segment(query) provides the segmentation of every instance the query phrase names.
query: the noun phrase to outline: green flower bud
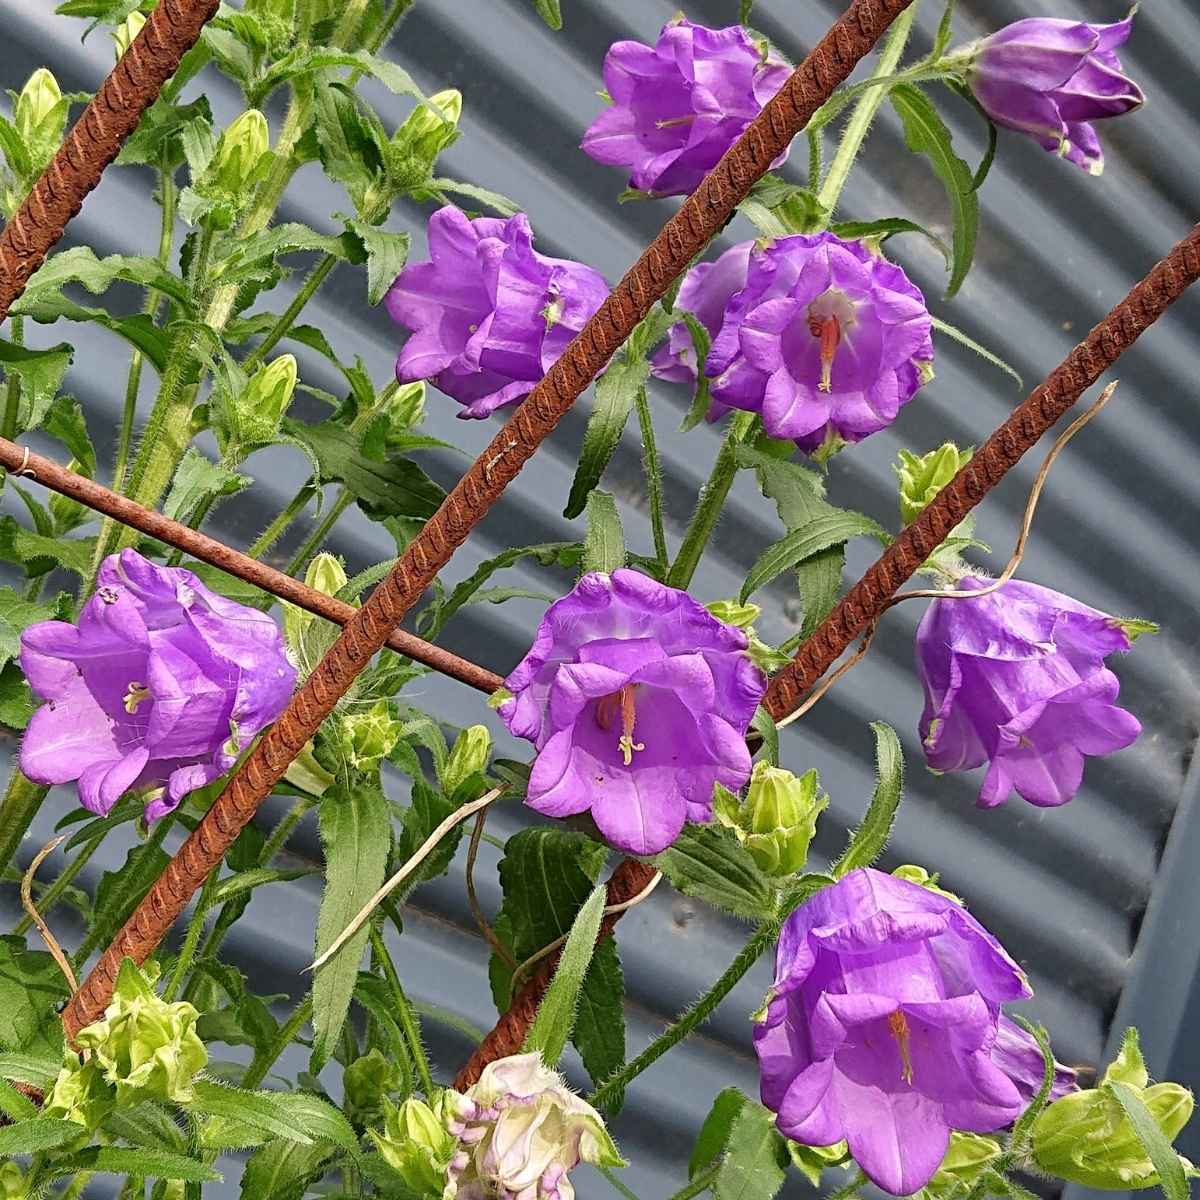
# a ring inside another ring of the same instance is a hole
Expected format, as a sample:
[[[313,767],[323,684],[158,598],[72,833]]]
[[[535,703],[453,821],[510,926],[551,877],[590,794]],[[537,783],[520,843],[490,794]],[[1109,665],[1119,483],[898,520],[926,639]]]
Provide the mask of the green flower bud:
[[[298,379],[298,369],[295,357],[290,353],[279,356],[253,373],[242,392],[227,401],[227,420],[232,441],[244,450],[273,441],[277,434],[283,417],[291,403]]]
[[[243,198],[248,189],[258,182],[269,163],[269,126],[263,113],[256,109],[248,109],[238,116],[222,133],[213,159],[208,169],[211,181],[216,188],[230,196]]]
[[[400,1087],[402,1080],[401,1071],[376,1048],[358,1058],[345,1069],[343,1082],[347,1103],[352,1114],[363,1124],[375,1123],[383,1119],[385,1098]]]
[[[994,1139],[970,1133],[952,1131],[948,1150],[936,1173],[919,1195],[924,1200],[953,1200],[967,1195],[983,1173],[1002,1156],[1003,1148]]]
[[[392,716],[390,705],[386,699],[380,699],[366,709],[339,717],[338,739],[342,753],[351,766],[360,770],[366,770],[375,766],[389,753],[399,739],[403,724]]]
[[[115,55],[118,60],[128,51],[130,45],[140,33],[147,20],[144,14],[136,10],[131,12],[122,25],[115,28],[111,34],[115,49]]]
[[[102,1070],[94,1058],[85,1063],[74,1053],[67,1051],[64,1055],[63,1066],[43,1104],[43,1115],[77,1123],[90,1133],[98,1127],[115,1105],[116,1097],[113,1089],[105,1079]]]
[[[424,417],[426,397],[426,386],[424,381],[418,381],[400,386],[384,410],[388,421],[388,439],[394,434],[403,434],[420,424]]]
[[[306,678],[336,639],[339,632],[337,627],[323,618],[285,602],[283,609],[284,636],[290,658],[299,671],[301,679]],[[322,551],[310,562],[303,581],[310,587],[327,595],[336,595],[349,581],[340,559]]]
[[[430,168],[440,152],[456,139],[462,111],[462,95],[457,89],[447,89],[428,97],[428,105],[419,105],[393,134],[392,143],[399,159],[410,157]]]
[[[30,76],[16,100],[14,112],[14,123],[18,133],[29,148],[35,160],[49,157],[38,152],[49,145],[51,154],[58,147],[65,129],[67,117],[67,106],[61,103],[63,98],[60,88],[53,74],[47,68],[39,68]]]
[[[940,875],[936,873],[930,873],[925,868],[912,864],[905,864],[896,868],[892,873],[895,877],[914,883],[965,907],[964,901],[957,895],[938,886]]]
[[[209,1055],[194,1029],[200,1013],[188,1002],[167,1003],[156,994],[150,978],[129,959],[123,960],[114,995],[101,1020],[81,1029],[75,1040],[80,1047],[92,1050],[105,1079],[116,1087],[117,1104],[139,1103],[150,1098],[185,1103],[194,1099],[193,1078],[206,1065]]]
[[[20,1168],[14,1163],[10,1161],[0,1165],[0,1199],[5,1200],[26,1200],[29,1194],[26,1178]]]
[[[973,449],[960,450],[952,441],[920,457],[904,449],[899,451],[899,459],[894,468],[899,478],[900,490],[900,511],[903,524],[907,525],[913,522],[938,493],[972,457]]]
[[[457,1149],[457,1142],[436,1110],[420,1099],[411,1096],[398,1108],[384,1100],[385,1117],[383,1131],[369,1130],[369,1134],[385,1162],[400,1175],[408,1188],[420,1195],[441,1195],[446,1183],[446,1169]]]
[[[1190,1119],[1195,1104],[1190,1090],[1170,1081],[1148,1086],[1148,1076],[1139,1048],[1136,1030],[1127,1030],[1121,1052],[1106,1072],[1099,1087],[1069,1094],[1049,1105],[1038,1118],[1031,1133],[1034,1159],[1042,1169],[1059,1177],[1089,1187],[1118,1190],[1150,1188],[1158,1184],[1158,1175],[1110,1085],[1118,1082],[1131,1088],[1139,1097],[1168,1141],[1173,1141]],[[1181,1157],[1181,1161],[1189,1171],[1192,1165]]]
[[[486,769],[491,749],[490,731],[483,725],[474,725],[461,731],[454,743],[442,773],[442,785],[448,795],[453,795],[457,789],[473,775]]]
[[[814,1188],[819,1187],[822,1173],[826,1168],[838,1165],[848,1159],[849,1153],[847,1142],[842,1141],[829,1146],[819,1147],[804,1145],[787,1139],[787,1149],[793,1165],[804,1174]]]
[[[820,792],[818,776],[814,768],[798,778],[790,772],[759,761],[754,767],[745,799],[740,802],[724,788],[717,787],[714,801],[714,810],[719,821],[732,828],[762,871],[773,876],[793,875],[804,867],[818,816],[829,804],[828,796]]]

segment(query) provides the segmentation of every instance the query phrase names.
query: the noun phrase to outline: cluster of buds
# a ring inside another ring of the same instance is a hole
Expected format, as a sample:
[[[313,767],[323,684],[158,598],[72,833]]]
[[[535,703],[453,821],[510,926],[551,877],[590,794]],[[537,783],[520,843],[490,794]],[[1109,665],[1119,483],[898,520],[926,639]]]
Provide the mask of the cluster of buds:
[[[580,1161],[600,1166],[625,1166],[598,1112],[572,1092],[556,1072],[547,1068],[536,1052],[504,1058],[488,1065],[477,1083],[464,1094],[447,1089],[428,1104],[412,1097],[397,1108],[388,1104],[383,1131],[370,1131],[383,1159],[398,1173],[408,1188],[421,1195],[437,1194],[449,1200],[573,1200],[574,1190],[568,1174]]]
[[[782,877],[798,873],[805,864],[818,817],[829,803],[828,796],[820,791],[817,772],[814,768],[798,778],[791,772],[760,761],[754,767],[745,797],[741,800],[718,784],[714,796],[714,813],[721,823],[732,829],[759,867],[770,876]]]

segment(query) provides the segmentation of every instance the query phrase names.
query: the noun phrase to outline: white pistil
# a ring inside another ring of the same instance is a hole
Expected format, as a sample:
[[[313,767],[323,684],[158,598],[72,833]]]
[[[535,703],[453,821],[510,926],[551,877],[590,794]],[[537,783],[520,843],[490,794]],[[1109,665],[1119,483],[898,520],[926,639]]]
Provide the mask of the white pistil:
[[[142,702],[151,698],[151,692],[141,681],[131,681],[123,698],[123,704],[125,712],[130,715],[134,715]]]

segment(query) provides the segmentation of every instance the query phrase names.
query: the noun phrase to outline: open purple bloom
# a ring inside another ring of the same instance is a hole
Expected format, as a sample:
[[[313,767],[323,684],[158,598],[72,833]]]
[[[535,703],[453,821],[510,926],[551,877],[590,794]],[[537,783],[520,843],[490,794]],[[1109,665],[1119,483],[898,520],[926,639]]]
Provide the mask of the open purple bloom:
[[[996,940],[956,902],[917,885],[872,869],[858,869],[811,897],[788,918],[779,939],[775,977],[764,1018],[754,1029],[763,1103],[777,1113],[780,1131],[802,1144],[825,1146],[845,1139],[855,1160],[876,1185],[899,1196],[916,1192],[932,1178],[946,1153],[951,1128],[985,1134],[1009,1125],[1025,1107],[1022,1092],[994,1056],[1002,1003],[1030,995],[1025,976]]]
[[[932,358],[931,321],[922,296],[900,267],[872,254],[865,244],[822,233],[781,237],[764,245],[748,242],[745,278],[737,287],[738,258],[729,250],[692,288],[692,300],[705,309],[704,324],[713,329],[713,311],[722,293],[729,289],[706,364],[715,402],[760,413],[768,435],[793,440],[808,453],[841,439],[853,443],[889,425],[928,376]]]
[[[714,783],[737,791],[750,776],[751,762],[744,738],[767,682],[748,655],[746,633],[717,619],[685,592],[665,586],[633,570],[586,574],[569,594],[548,608],[529,652],[505,681],[513,695],[498,710],[511,732],[534,743],[538,752],[528,785],[527,804],[544,815],[563,817],[590,811],[601,834],[616,847],[634,854],[654,854],[672,844],[686,821],[711,821]]]
[[[992,1048],[992,1061],[1012,1080],[1026,1105],[1032,1102],[1041,1088],[1043,1081],[1044,1063],[1040,1047],[1031,1034],[1002,1013],[999,1020],[996,1039]],[[1056,1061],[1053,1081],[1049,1098],[1055,1100],[1077,1089],[1075,1070]]]
[[[83,607],[77,625],[50,620],[29,626],[21,635],[20,665],[34,693],[46,702],[33,715],[21,745],[20,768],[31,780],[48,785],[77,780],[81,804],[93,812],[105,815],[125,792],[142,788],[161,788],[146,804],[147,820],[172,811],[186,794],[212,781],[233,765],[238,752],[279,715],[292,693],[297,673],[287,659],[281,634],[270,616],[212,593],[191,571],[157,566],[130,548],[105,560],[98,573],[96,591]]]
[[[630,40],[613,43],[605,59],[603,76],[612,105],[591,124],[582,141],[582,149],[597,162],[629,168],[631,187],[660,196],[691,193],[785,82],[790,68],[755,44],[741,25],[715,30],[680,18],[665,24],[654,47]]]
[[[413,331],[397,357],[396,374],[403,383],[427,379],[464,406],[459,417],[484,418],[500,407],[523,400],[608,296],[608,287],[600,273],[579,263],[547,257],[532,249],[533,235],[527,217],[521,212],[506,220],[487,218],[468,219],[459,209],[448,205],[431,215],[428,224],[429,261],[405,266],[384,300],[392,319]]]
[[[916,639],[917,662],[926,697],[919,730],[928,766],[940,772],[962,770],[990,763],[977,801],[982,808],[1003,804],[1014,787],[1025,800],[1042,807],[1065,804],[1081,786],[1085,756],[1108,754],[1132,744],[1142,729],[1134,716],[1116,705],[1119,680],[1104,664],[1106,655],[1130,649],[1130,636],[1115,619],[1053,590],[1012,579],[999,590],[975,600],[934,600],[920,623]],[[989,585],[988,579],[970,576],[957,581],[959,591],[979,590]]]
[[[1142,90],[1122,70],[1116,51],[1129,38],[1133,19],[1132,13],[1122,21],[1107,26],[1049,18],[1028,18],[1009,25],[970,47],[969,84],[982,107],[996,123],[1033,136],[1045,150],[1053,151],[1095,175],[1103,170],[1103,152],[1091,121],[1120,115],[1139,107],[1145,99]]]

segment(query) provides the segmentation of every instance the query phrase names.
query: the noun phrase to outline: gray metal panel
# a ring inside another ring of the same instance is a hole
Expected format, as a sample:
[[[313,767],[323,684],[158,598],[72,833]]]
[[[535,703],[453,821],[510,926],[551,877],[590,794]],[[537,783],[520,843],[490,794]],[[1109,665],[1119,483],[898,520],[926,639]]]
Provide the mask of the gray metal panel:
[[[833,800],[816,847],[827,858],[862,811],[872,784],[869,719],[886,719],[901,731],[910,767],[907,801],[888,862],[919,861],[941,872],[1029,970],[1037,995],[1029,1010],[1048,1023],[1062,1058],[1089,1067],[1100,1062],[1118,1004],[1165,1023],[1147,1042],[1152,1071],[1200,1084],[1200,1067],[1170,1024],[1195,1011],[1194,956],[1180,955],[1164,974],[1158,955],[1132,956],[1149,902],[1171,929],[1183,896],[1158,869],[1200,726],[1193,599],[1200,590],[1200,559],[1192,552],[1200,507],[1193,360],[1200,296],[1190,295],[1121,361],[1119,397],[1055,468],[1022,574],[1116,613],[1156,618],[1165,629],[1118,665],[1124,696],[1147,730],[1133,749],[1089,766],[1085,789],[1068,808],[1043,812],[1015,800],[995,813],[973,808],[977,778],[933,778],[921,769],[915,731],[921,696],[910,665],[918,604],[888,615],[869,658],[784,739],[788,766],[817,766]],[[920,240],[890,243],[933,307],[1036,381],[1194,221],[1200,209],[1200,139],[1192,57],[1200,16],[1181,0],[1145,7],[1124,60],[1150,96],[1146,109],[1103,129],[1109,169],[1098,181],[1007,133],[985,191],[977,265],[958,299],[943,305],[941,259]],[[544,29],[526,1],[421,0],[390,51],[427,90],[456,85],[465,92],[464,137],[446,156],[446,172],[509,193],[529,211],[541,250],[589,262],[615,281],[657,229],[673,202],[616,205],[622,177],[577,152],[578,137],[598,110],[602,54],[616,37],[650,40],[678,6],[665,0],[573,0],[562,35]],[[757,1004],[771,972],[762,961],[702,1032],[637,1082],[615,1130],[633,1163],[626,1181],[647,1199],[678,1187],[691,1139],[713,1094],[729,1082],[755,1090],[747,1015]],[[833,461],[830,495],[894,525],[893,461],[898,448],[980,440],[1021,397],[1009,379],[941,337],[935,382],[905,409],[895,427]],[[629,997],[631,1054],[717,975],[745,937],[743,928],[663,889],[619,926]],[[415,997],[444,1005],[483,1029],[493,1021],[482,946],[465,905],[461,868],[416,894],[398,962]],[[445,573],[455,581],[505,545],[579,535],[560,516],[588,409],[585,397]],[[261,892],[227,946],[259,991],[301,993],[319,891],[307,880]],[[109,47],[100,35],[81,46],[47,0],[1,0],[4,83],[17,87],[31,68],[48,60],[65,88],[93,88],[108,65]],[[948,209],[927,167],[904,154],[896,122],[885,114],[846,193],[846,213],[865,218],[904,212],[944,231]],[[346,357],[360,353],[378,380],[386,377],[400,338],[383,312],[364,309],[360,276],[340,268],[309,313]],[[779,534],[771,507],[741,478],[694,589],[705,600],[733,594],[756,552]],[[720,436],[710,427],[673,435],[687,401],[680,388],[651,387],[665,467],[670,541],[676,544]],[[70,236],[104,251],[150,249],[158,223],[141,176],[113,170],[85,207]],[[79,348],[69,383],[83,402],[102,452],[113,437],[124,383],[124,358],[102,334],[73,328],[34,333],[43,343],[67,335]],[[279,448],[250,461],[255,487],[216,514],[215,532],[242,546],[293,493],[307,468],[295,452]],[[467,608],[445,632],[448,646],[503,672],[524,652],[537,604]],[[795,61],[828,26],[839,5],[763,0],[754,20]],[[628,433],[604,482],[619,495],[631,545],[649,545],[637,436]],[[1005,561],[1036,462],[1017,469],[980,513],[980,533]],[[420,683],[418,702],[455,724],[487,719],[508,752],[521,753],[471,693],[438,678]],[[310,166],[289,193],[286,216],[323,226],[346,199]],[[333,545],[357,569],[394,552],[383,531],[352,511],[341,520]],[[962,0],[957,20],[963,39],[1043,8],[1035,0]],[[454,420],[455,405],[432,401],[429,430],[475,455],[497,426]],[[782,585],[765,592],[764,635],[779,639],[791,631],[796,602]],[[463,1036],[426,1022],[436,1061],[447,1078],[469,1050]],[[957,145],[973,159],[982,151],[981,125],[970,109],[947,103]],[[1117,20],[1123,0],[1063,1],[1055,14]],[[485,845],[477,874],[484,908],[497,906],[496,851]],[[734,0],[699,0],[688,15],[715,26],[735,19]],[[511,581],[555,592],[569,582],[558,574],[521,567]],[[414,231],[414,256],[423,250],[423,212],[400,205],[389,225]],[[29,840],[28,856],[72,800],[64,791],[47,808]],[[237,96],[222,81],[204,81],[222,121],[237,113]],[[465,458],[432,454],[431,470],[445,484],[461,473]],[[504,837],[530,819],[509,808],[492,818],[492,832]],[[326,364],[304,357],[305,379],[320,386],[337,386]],[[925,0],[917,46],[927,47],[941,5]],[[84,876],[89,886],[124,853],[108,846]],[[408,103],[372,90],[387,121],[400,120]],[[318,858],[315,830],[307,824],[293,843],[297,854]],[[868,565],[871,548],[852,547],[849,575]],[[606,1195],[606,1183],[583,1176],[581,1195]],[[739,219],[721,244],[752,235]]]

